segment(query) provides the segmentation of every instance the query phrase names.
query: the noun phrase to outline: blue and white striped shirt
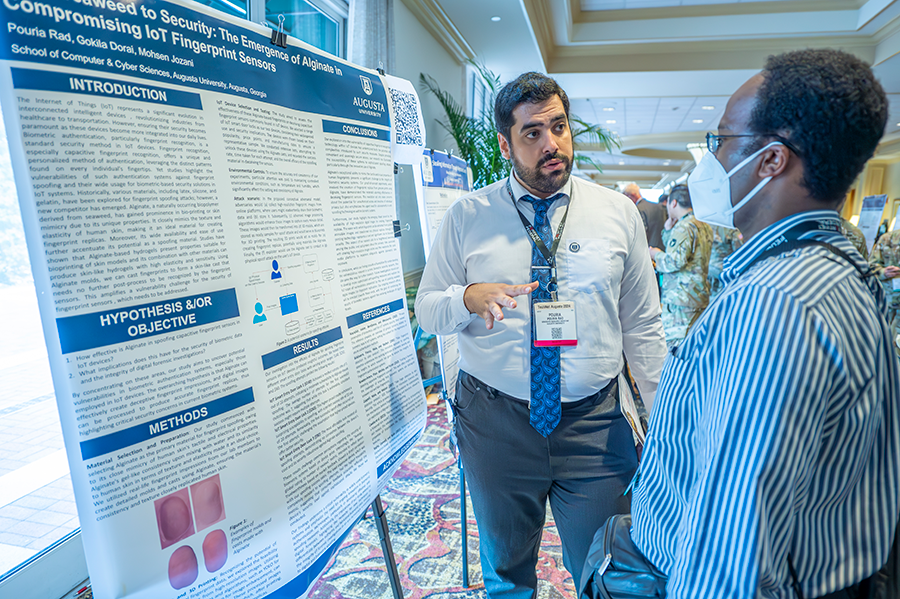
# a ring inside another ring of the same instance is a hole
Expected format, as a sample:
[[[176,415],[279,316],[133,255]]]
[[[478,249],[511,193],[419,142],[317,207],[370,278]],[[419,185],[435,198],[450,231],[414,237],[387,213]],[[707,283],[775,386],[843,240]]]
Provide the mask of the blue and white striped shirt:
[[[694,325],[686,339],[666,358],[633,499],[633,539],[644,555],[668,575],[668,598],[794,598],[787,560],[790,553],[806,598],[815,598],[846,587],[873,574],[886,562],[900,508],[900,381],[882,293],[876,296],[878,282],[864,283],[856,269],[821,246],[808,246],[750,264],[787,231],[807,221],[829,222],[838,218],[834,211],[814,211],[793,215],[763,230],[726,260],[722,276],[725,289]],[[817,230],[803,235],[836,245],[864,267],[866,263],[846,239],[835,233]]]

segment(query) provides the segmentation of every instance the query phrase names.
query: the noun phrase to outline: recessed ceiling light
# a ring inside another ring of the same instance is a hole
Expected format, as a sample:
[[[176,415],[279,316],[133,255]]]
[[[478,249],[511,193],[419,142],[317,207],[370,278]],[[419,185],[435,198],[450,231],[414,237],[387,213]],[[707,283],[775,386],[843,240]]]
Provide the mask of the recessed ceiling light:
[[[667,166],[671,164],[671,161],[670,160],[666,160],[663,164],[665,165],[663,166]]]
[[[608,120],[606,120],[606,124],[616,124],[616,120],[612,119]]]
[[[625,162],[623,161],[619,161],[618,164],[621,165],[625,165]]]
[[[702,119],[693,119],[692,122],[696,124],[702,123],[705,121]]]
[[[604,111],[611,112],[615,110],[615,108],[613,107],[603,107],[602,110]]]
[[[896,126],[900,126],[900,122],[899,124],[898,122]]]
[[[714,106],[708,105],[704,105],[706,106],[702,106],[702,110],[714,110],[715,108]]]
[[[492,16],[490,21],[497,22],[501,21],[501,17],[499,16]]]

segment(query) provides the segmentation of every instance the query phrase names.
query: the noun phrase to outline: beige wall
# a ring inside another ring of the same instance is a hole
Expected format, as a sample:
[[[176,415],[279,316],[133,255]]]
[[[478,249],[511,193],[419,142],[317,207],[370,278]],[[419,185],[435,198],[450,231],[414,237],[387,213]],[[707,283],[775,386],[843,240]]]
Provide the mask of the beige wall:
[[[419,81],[420,73],[425,73],[435,79],[442,89],[447,91],[460,103],[465,105],[465,66],[459,63],[422,25],[402,1],[394,1],[394,8],[396,76],[410,80],[418,90],[426,127],[426,147],[442,150],[457,149],[452,139],[438,123],[437,119],[443,119],[443,111],[435,97],[421,88]],[[405,273],[412,273],[424,267],[425,262],[412,173],[407,165],[398,177],[398,183],[401,226],[410,225],[410,231],[403,231],[401,238],[401,257]]]

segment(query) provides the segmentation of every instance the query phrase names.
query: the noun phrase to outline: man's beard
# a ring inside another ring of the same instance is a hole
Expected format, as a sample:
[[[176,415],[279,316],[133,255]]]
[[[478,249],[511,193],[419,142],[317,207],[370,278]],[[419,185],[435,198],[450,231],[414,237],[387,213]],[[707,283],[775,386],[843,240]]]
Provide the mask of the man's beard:
[[[544,194],[551,194],[556,192],[568,181],[572,168],[572,161],[570,157],[558,151],[551,155],[544,156],[538,163],[535,168],[528,168],[517,159],[514,153],[510,147],[510,156],[516,174],[522,183],[532,190]],[[552,160],[561,160],[565,166],[564,170],[546,174],[541,171],[541,166]]]

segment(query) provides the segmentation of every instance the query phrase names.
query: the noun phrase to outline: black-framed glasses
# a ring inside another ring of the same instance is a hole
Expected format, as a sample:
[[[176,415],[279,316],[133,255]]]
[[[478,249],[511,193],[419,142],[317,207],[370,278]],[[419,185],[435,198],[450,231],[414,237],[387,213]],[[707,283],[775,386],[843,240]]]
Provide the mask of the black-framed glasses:
[[[707,148],[711,153],[715,154],[724,139],[742,137],[773,137],[782,143],[798,156],[802,155],[792,143],[783,137],[774,133],[752,134],[742,134],[722,135],[714,134],[711,132],[707,132],[706,137]]]

